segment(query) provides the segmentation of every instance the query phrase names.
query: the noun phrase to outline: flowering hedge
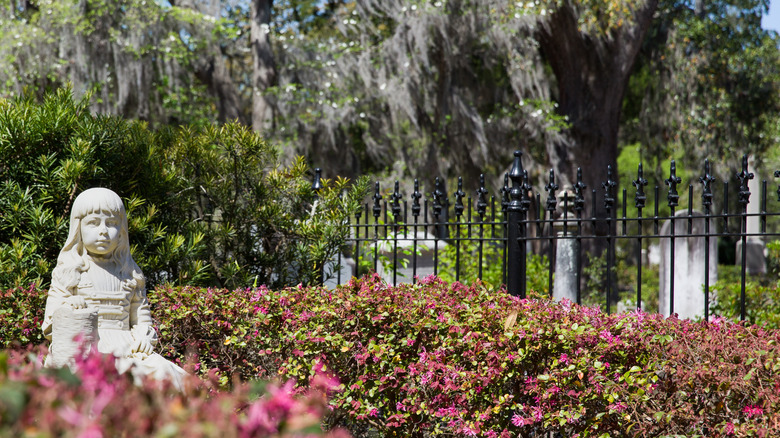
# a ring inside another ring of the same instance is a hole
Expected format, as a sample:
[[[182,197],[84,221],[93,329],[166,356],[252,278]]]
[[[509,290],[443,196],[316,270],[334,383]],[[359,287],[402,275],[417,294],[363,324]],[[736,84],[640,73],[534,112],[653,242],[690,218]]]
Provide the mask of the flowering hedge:
[[[198,354],[201,369],[219,368],[224,378],[235,372],[246,378],[276,374],[295,379],[305,387],[317,363],[325,364],[343,383],[343,391],[334,395],[329,424],[348,426],[356,436],[379,433],[406,436],[438,435],[527,436],[543,430],[556,431],[570,437],[694,435],[719,436],[778,436],[778,393],[780,389],[778,332],[721,321],[697,323],[641,313],[606,315],[595,309],[541,300],[520,300],[477,284],[468,287],[429,278],[415,285],[388,286],[375,277],[366,277],[334,290],[315,288],[218,290],[189,288],[159,290],[152,294],[165,354],[182,357],[189,352]]]
[[[327,426],[347,426],[356,437],[379,434],[403,436],[439,435],[528,436],[543,430],[560,432],[564,436],[779,436],[780,355],[777,331],[720,320],[698,323],[642,313],[606,315],[596,309],[538,299],[520,300],[477,284],[468,287],[428,278],[415,285],[388,286],[375,277],[366,277],[334,290],[319,288],[295,288],[273,291],[263,287],[233,290],[192,288],[159,289],[150,294],[161,340],[158,351],[185,364],[187,355],[196,357],[194,366],[206,381],[211,379],[224,388],[235,374],[246,380],[278,377],[295,379],[300,388],[307,388],[319,366],[334,374],[342,383],[341,392],[333,393]],[[29,343],[40,343],[37,319],[42,309],[42,293],[33,288],[0,293],[0,328],[4,340],[26,338]]]
[[[0,350],[16,346],[39,345],[45,341],[41,329],[41,323],[43,319],[47,291],[41,290],[34,285],[24,288],[16,288],[4,290],[0,290]]]
[[[168,384],[147,380],[140,386],[135,386],[129,373],[119,376],[110,357],[95,353],[78,361],[78,371],[74,374],[67,369],[53,370],[41,368],[43,349],[25,351],[20,349],[0,351],[0,436],[71,437],[110,437],[115,436],[138,437],[150,436],[165,437],[181,436],[192,437],[306,437],[323,436],[319,421],[325,408],[324,394],[335,384],[321,372],[312,382],[312,388],[302,397],[294,396],[293,382],[283,385],[236,385],[232,392],[218,391],[215,381],[191,376],[185,380],[186,389],[179,393]],[[335,438],[348,436],[347,432],[337,431],[327,435]]]

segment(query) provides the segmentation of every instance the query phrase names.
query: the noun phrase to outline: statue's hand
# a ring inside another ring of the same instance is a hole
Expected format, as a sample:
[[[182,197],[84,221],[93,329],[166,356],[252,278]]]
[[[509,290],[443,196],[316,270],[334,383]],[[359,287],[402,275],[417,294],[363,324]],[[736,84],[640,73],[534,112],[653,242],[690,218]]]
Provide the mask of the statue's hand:
[[[150,338],[147,334],[148,328],[145,328],[137,326],[132,329],[131,332],[133,339],[133,344],[131,348],[131,353],[141,353],[149,355],[153,353],[153,346]]]
[[[83,309],[87,307],[87,304],[85,300],[82,296],[74,295],[68,297],[65,301],[75,309]]]
[[[152,354],[153,348],[151,344],[148,339],[142,338],[135,340],[131,349],[131,353],[142,353],[148,355]]]

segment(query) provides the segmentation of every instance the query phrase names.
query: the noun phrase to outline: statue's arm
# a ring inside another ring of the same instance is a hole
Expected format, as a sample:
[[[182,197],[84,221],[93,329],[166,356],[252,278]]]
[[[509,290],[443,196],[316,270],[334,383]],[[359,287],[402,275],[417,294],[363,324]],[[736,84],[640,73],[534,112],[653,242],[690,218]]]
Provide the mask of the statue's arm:
[[[47,298],[43,322],[41,327],[45,338],[50,341],[51,339],[52,323],[52,319],[55,311],[67,303],[72,294],[68,291],[62,288],[53,285],[49,290]]]
[[[130,305],[130,325],[132,330],[139,336],[144,337],[153,345],[157,344],[158,339],[156,330],[153,327],[153,323],[150,308],[145,289],[141,289],[133,293]]]

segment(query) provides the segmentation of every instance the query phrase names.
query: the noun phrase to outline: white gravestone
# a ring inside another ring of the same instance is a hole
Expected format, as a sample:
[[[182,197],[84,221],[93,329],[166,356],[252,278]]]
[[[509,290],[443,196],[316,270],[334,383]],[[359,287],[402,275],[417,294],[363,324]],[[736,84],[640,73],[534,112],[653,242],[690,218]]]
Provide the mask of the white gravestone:
[[[576,216],[574,212],[574,192],[570,189],[558,193],[558,206],[563,210],[565,204],[569,211],[564,211],[554,224],[554,229],[557,234],[555,265],[553,285],[553,299],[560,301],[567,299],[573,302],[577,302],[577,283],[579,279],[579,260],[580,252],[576,234],[577,230],[576,221]],[[568,202],[563,201],[568,197]]]
[[[712,235],[709,239],[709,272],[705,272],[705,237],[674,237],[674,313],[678,314],[679,318],[694,318],[703,317],[705,304],[704,286],[707,276],[711,288],[717,280],[717,237]],[[661,232],[662,237],[660,252],[661,259],[660,270],[659,312],[665,316],[670,316],[671,276],[671,239],[667,236],[671,235],[671,221],[667,221],[663,226]],[[688,210],[676,212],[675,226],[674,230],[676,236],[688,234]],[[693,212],[691,234],[705,234],[705,218],[698,212]],[[710,220],[710,232],[715,233],[714,221]]]
[[[65,244],[61,250],[52,277],[52,283],[48,294],[42,330],[51,344],[46,366],[70,366],[79,352],[95,348],[102,353],[115,355],[117,368],[121,373],[129,370],[138,381],[142,376],[171,380],[176,387],[180,389],[185,371],[153,351],[157,339],[146,294],[145,280],[140,269],[131,257],[125,209],[121,200],[113,191],[103,188],[93,188],[82,192],[74,201],[70,217],[69,233]]]

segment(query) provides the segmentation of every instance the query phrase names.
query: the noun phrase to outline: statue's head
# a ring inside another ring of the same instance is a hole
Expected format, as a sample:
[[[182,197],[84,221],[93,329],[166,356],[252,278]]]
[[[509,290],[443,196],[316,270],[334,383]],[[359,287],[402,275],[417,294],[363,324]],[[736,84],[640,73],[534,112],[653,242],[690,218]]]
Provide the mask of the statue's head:
[[[69,241],[73,238],[73,243],[78,245],[81,255],[85,251],[94,256],[115,256],[123,250],[127,250],[129,246],[127,235],[127,219],[125,209],[122,201],[116,193],[106,188],[91,188],[78,195],[72,206]]]
[[[53,283],[58,283],[67,288],[76,286],[81,271],[88,269],[90,259],[115,262],[118,275],[143,286],[143,277],[137,265],[132,259],[128,237],[128,225],[126,212],[121,198],[114,192],[105,188],[90,188],[79,194],[74,201],[71,211],[68,238],[60,253],[57,266],[53,274]]]

